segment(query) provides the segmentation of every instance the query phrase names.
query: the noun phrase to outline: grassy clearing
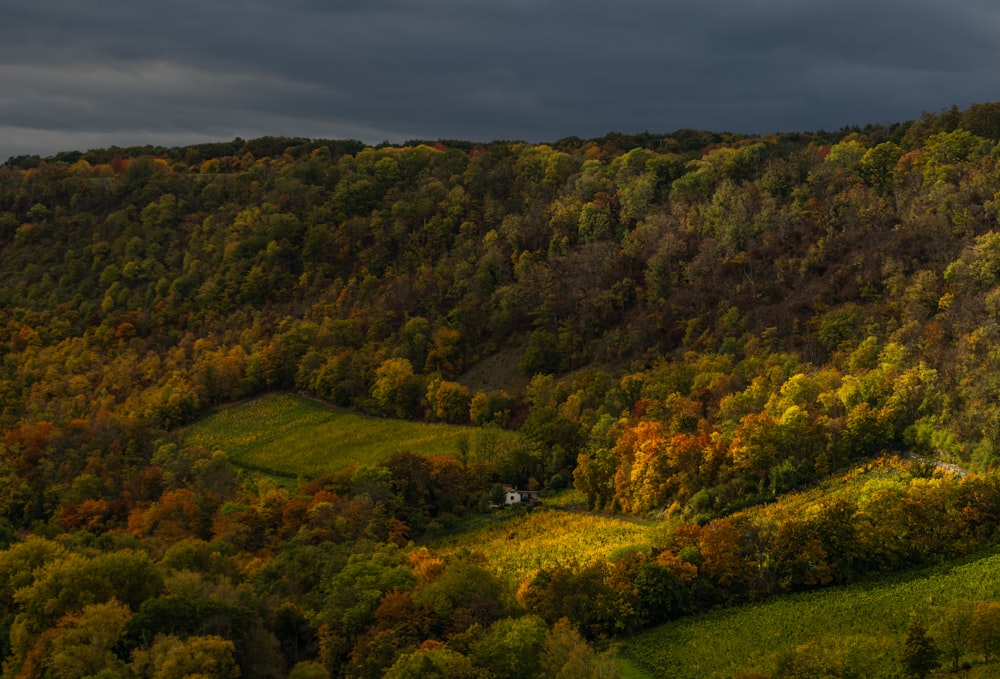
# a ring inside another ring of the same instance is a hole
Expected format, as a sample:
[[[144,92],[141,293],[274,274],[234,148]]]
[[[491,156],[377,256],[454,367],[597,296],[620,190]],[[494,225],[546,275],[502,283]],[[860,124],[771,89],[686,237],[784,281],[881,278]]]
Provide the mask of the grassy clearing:
[[[940,618],[939,610],[961,600],[1000,600],[1000,553],[995,552],[978,558],[918,571],[884,580],[803,594],[783,596],[762,603],[712,612],[664,625],[619,644],[618,653],[635,669],[643,670],[648,676],[693,677],[732,677],[740,673],[756,672],[771,675],[781,655],[804,649],[828,662],[864,668],[864,677],[898,677],[906,626],[914,618],[932,628]],[[982,665],[982,655],[970,648],[962,660],[974,666],[966,677],[1000,676],[1000,662]]]
[[[440,540],[433,545],[446,553],[466,550],[484,554],[492,572],[516,586],[527,577],[543,568],[572,563],[583,565],[611,557],[626,549],[648,549],[656,542],[660,524],[558,509],[541,508],[527,513],[514,509],[497,510],[493,521],[474,530]]]
[[[958,600],[1000,600],[1000,553],[845,587],[774,598],[762,603],[718,611],[664,625],[620,644],[620,653],[632,677],[732,677],[741,673],[772,674],[780,657],[796,651],[853,667],[864,667],[863,677],[899,677],[899,653],[903,646],[906,626],[915,616],[930,627],[938,618],[936,610]],[[754,523],[771,524],[812,511],[819,503],[843,497],[864,506],[872,495],[884,489],[904,489],[912,477],[912,462],[892,455],[864,463],[802,491],[784,495],[772,504],[749,508],[743,512]],[[979,667],[983,658],[970,651],[965,660],[975,666],[965,677],[1000,677],[1000,664]]]
[[[517,433],[438,424],[430,424],[370,417],[336,410],[321,403],[288,394],[274,394],[229,407],[186,429],[187,442],[225,451],[234,464],[280,476],[311,477],[341,469],[350,463],[376,464],[388,458],[392,453],[405,450],[419,455],[458,455],[462,446],[467,446],[473,456],[480,448],[516,442]]]

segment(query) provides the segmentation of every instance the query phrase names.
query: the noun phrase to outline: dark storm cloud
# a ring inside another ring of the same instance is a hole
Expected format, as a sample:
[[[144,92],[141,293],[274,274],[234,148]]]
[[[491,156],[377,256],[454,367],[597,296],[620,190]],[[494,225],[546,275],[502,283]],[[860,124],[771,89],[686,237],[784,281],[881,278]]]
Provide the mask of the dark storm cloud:
[[[143,143],[179,144],[268,134],[401,141],[412,138],[519,139],[548,142],[568,135],[597,136],[609,132],[670,131],[682,127],[748,132],[815,129],[910,119],[924,111],[1000,98],[998,32],[1000,11],[987,1],[847,0],[838,3],[801,0],[577,1],[337,0],[175,2],[34,0],[16,9],[0,9],[0,159],[12,154]]]

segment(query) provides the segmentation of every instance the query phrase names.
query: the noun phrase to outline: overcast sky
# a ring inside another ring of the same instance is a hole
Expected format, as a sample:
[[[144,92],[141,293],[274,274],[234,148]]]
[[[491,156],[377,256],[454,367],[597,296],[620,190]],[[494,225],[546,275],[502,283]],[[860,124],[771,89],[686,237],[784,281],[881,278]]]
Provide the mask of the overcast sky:
[[[141,144],[177,145],[270,135],[357,139],[370,143],[431,139],[554,141],[566,136],[595,137],[611,132],[669,132],[682,128],[754,133],[841,128],[846,125],[903,121],[947,108],[1000,99],[1000,3],[991,0],[329,0],[0,0],[0,157]]]

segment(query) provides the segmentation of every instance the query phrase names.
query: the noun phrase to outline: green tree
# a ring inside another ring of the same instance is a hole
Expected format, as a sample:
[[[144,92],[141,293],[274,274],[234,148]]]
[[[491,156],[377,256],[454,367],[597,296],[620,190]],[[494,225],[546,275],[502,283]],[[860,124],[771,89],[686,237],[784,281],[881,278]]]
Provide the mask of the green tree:
[[[331,679],[331,673],[321,663],[314,661],[300,661],[293,666],[289,672],[288,679]]]
[[[892,195],[892,184],[896,165],[903,153],[902,149],[896,144],[892,142],[883,142],[867,150],[859,162],[858,173],[861,179],[874,190],[882,195]]]
[[[552,332],[544,328],[538,328],[529,335],[528,340],[519,360],[519,368],[523,374],[531,376],[538,374],[552,374],[558,371],[561,360],[558,337]]]
[[[106,603],[85,606],[80,613],[66,616],[58,625],[60,632],[52,641],[46,666],[57,679],[82,679],[106,669],[119,670],[124,665],[114,652],[116,644],[131,614],[129,608],[112,599]]]
[[[612,588],[608,583],[609,566],[605,563],[596,563],[579,569],[572,566],[567,566],[543,569],[522,584],[518,592],[518,599],[529,612],[541,617],[551,624],[565,617],[589,639],[594,640],[618,635],[635,628],[637,621],[636,615],[625,594]]]
[[[850,172],[856,170],[866,151],[865,145],[853,138],[849,138],[832,146],[824,161],[825,165],[841,171]]]
[[[969,108],[962,112],[959,123],[960,127],[970,131],[975,135],[996,141],[1000,141],[1000,102],[988,102],[986,103],[973,103]]]
[[[618,589],[630,589],[634,591],[635,597],[633,604],[643,626],[653,626],[678,616],[689,610],[690,596],[690,587],[683,583],[676,571],[661,564],[654,558],[646,554],[635,553],[626,556],[615,564],[612,579]]]
[[[609,239],[612,235],[611,226],[611,217],[607,206],[601,202],[593,201],[584,204],[580,212],[578,228],[581,241],[590,242]]]
[[[540,617],[530,615],[519,618],[507,618],[495,622],[483,638],[473,644],[469,654],[474,664],[489,671],[497,679],[514,679],[537,675],[546,631],[545,623]]]
[[[391,358],[384,361],[376,371],[376,378],[371,388],[371,395],[382,414],[402,418],[414,417],[424,394],[420,378],[415,375],[411,362],[404,358]]]
[[[454,424],[466,424],[469,419],[469,411],[472,397],[471,392],[467,387],[456,382],[440,380],[442,381],[433,381],[429,384],[427,392],[428,411],[435,419]]]
[[[430,324],[424,317],[416,316],[408,320],[400,330],[399,335],[401,347],[405,353],[405,357],[418,369],[422,369],[427,359],[432,337]]]
[[[15,605],[15,593],[29,586],[44,572],[43,567],[50,563],[60,561],[68,554],[66,549],[58,543],[36,536],[29,536],[25,541],[17,543],[4,551],[0,552],[0,611],[5,615],[13,613]]]
[[[89,605],[117,600],[135,611],[146,600],[158,594],[163,586],[163,577],[145,553],[124,550],[99,555],[89,558],[75,554],[47,565],[33,584],[19,591],[15,597],[21,607],[11,632],[11,643],[16,655],[22,658],[36,636],[53,625],[67,613],[79,612]]]
[[[351,635],[359,633],[370,625],[380,601],[385,594],[393,590],[408,591],[413,587],[415,580],[412,570],[405,562],[405,555],[392,544],[368,552],[361,550],[351,556],[338,572],[326,576],[315,594],[322,595],[321,611],[317,617],[319,622],[334,625],[338,630]]]
[[[190,679],[194,677],[211,677],[215,679],[235,679],[240,676],[240,670],[234,658],[234,646],[233,642],[214,635],[188,637],[184,639],[170,635],[159,635],[148,650],[142,649],[133,652],[133,666],[138,676],[144,679]]]
[[[508,423],[511,415],[512,397],[504,390],[497,391],[478,392],[471,398],[469,406],[469,416],[471,423],[477,426],[496,425],[502,427]]]
[[[940,617],[933,628],[939,644],[939,648],[943,655],[952,661],[952,671],[958,671],[960,659],[967,649],[970,639],[970,633],[974,618],[974,608],[971,602],[964,600],[959,600],[951,604],[940,612]]]
[[[415,605],[426,607],[435,617],[437,626],[447,632],[461,632],[475,623],[486,628],[506,613],[508,608],[504,585],[480,564],[468,559],[458,558],[448,562],[438,577],[415,588],[412,597]]]
[[[611,679],[621,675],[609,654],[598,654],[594,650],[565,617],[555,623],[546,633],[541,658],[541,671],[545,677],[555,679]]]
[[[976,603],[973,619],[969,631],[969,641],[983,652],[984,662],[989,663],[992,657],[1000,651],[1000,602],[992,601],[981,601]]]
[[[482,678],[482,673],[474,667],[469,658],[453,650],[443,647],[433,647],[402,654],[384,675],[384,679],[478,679]]]
[[[147,600],[129,619],[118,645],[118,651],[127,651],[148,647],[156,637],[165,635],[186,638],[190,636],[220,635],[232,642],[235,659],[244,669],[244,677],[264,677],[275,663],[277,641],[265,629],[259,613],[246,606],[232,605],[215,599],[173,595]]]
[[[926,628],[920,622],[913,622],[907,627],[905,644],[901,658],[904,677],[908,679],[925,679],[932,671],[940,666],[939,652],[932,637],[928,633]]]
[[[936,181],[956,181],[961,174],[961,164],[975,159],[985,153],[990,146],[988,141],[963,129],[958,129],[951,132],[943,132],[930,136],[923,147],[928,156],[924,169],[924,180],[929,183]]]

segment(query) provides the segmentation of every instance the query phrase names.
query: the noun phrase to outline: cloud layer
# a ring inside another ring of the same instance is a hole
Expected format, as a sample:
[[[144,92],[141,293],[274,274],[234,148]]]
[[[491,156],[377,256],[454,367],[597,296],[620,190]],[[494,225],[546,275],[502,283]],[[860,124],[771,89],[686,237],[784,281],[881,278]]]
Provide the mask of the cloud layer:
[[[16,9],[0,9],[0,160],[11,155],[151,143],[169,145],[276,135],[358,139],[371,143],[423,138],[556,140],[566,136],[599,136],[609,132],[666,132],[685,127],[740,132],[837,129],[845,125],[901,121],[950,106],[1000,99],[1000,7],[990,0],[881,0],[826,2],[815,0],[624,0],[614,3],[585,0],[370,0],[265,2],[261,0],[153,3],[107,0],[97,3],[35,0]]]

